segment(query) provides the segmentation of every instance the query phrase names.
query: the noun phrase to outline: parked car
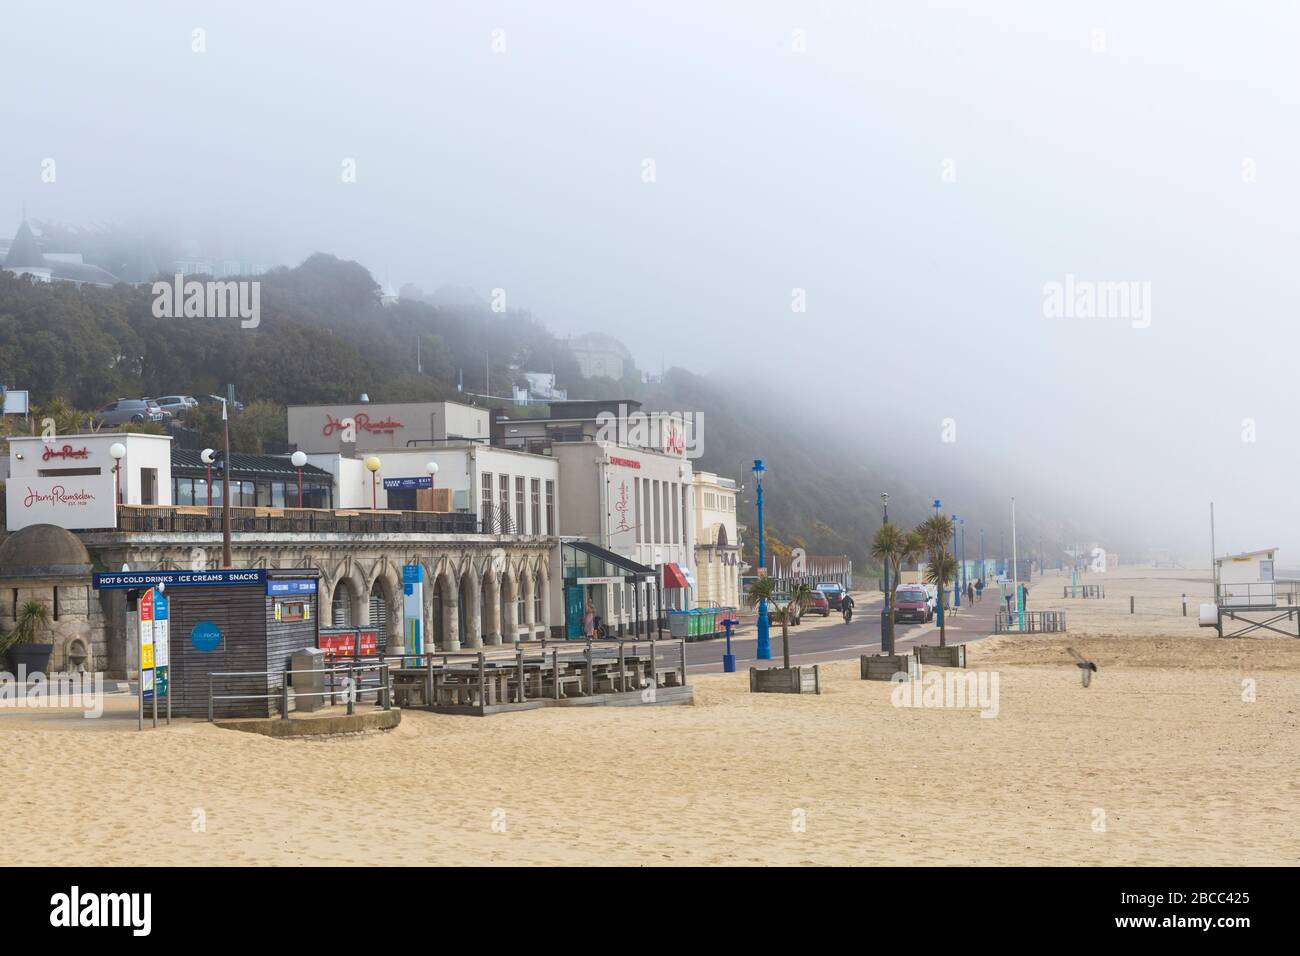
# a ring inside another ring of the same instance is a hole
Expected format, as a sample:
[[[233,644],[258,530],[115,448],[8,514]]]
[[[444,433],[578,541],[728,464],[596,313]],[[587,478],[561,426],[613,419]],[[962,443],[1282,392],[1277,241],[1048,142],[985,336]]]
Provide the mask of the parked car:
[[[219,406],[227,400],[224,397],[215,395],[207,395],[203,398]],[[232,411],[237,412],[242,412],[245,406],[242,402],[236,401],[232,403]]]
[[[933,584],[925,584],[924,588],[927,594],[932,617],[936,611],[938,606],[938,595],[937,586]]]
[[[95,414],[94,419],[98,426],[119,425],[130,423],[139,424],[147,422],[161,422],[167,417],[156,404],[144,399],[119,399],[100,408]]]
[[[169,421],[175,417],[170,411],[163,409],[159,403],[153,399],[145,399],[151,410],[158,416],[158,420],[165,421]]]
[[[824,594],[829,604],[829,609],[837,611],[841,609],[841,600],[845,592],[843,587],[838,584],[832,583],[822,583],[816,585],[816,590]]]
[[[921,622],[928,622],[933,614],[928,595],[924,588],[916,585],[903,585],[896,589],[894,597],[894,621],[911,620]]]
[[[191,409],[197,407],[198,401],[194,397],[185,395],[171,395],[157,398],[156,401],[163,410],[171,413],[174,418],[181,418]]]
[[[804,610],[810,613],[818,613],[825,617],[829,616],[831,609],[828,597],[824,592],[814,589],[809,601],[805,606]]]

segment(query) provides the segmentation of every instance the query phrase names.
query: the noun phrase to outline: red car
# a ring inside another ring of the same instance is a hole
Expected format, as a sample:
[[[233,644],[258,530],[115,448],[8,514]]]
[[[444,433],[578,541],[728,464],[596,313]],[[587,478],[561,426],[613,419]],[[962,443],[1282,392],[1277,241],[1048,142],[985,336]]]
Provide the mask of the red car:
[[[923,587],[905,585],[897,589],[894,596],[894,621],[910,620],[921,622],[928,622],[931,618],[932,612],[929,604],[928,595]]]
[[[827,595],[819,591],[814,590],[811,596],[806,603],[804,610],[810,613],[819,613],[824,617],[829,616],[831,608]]]

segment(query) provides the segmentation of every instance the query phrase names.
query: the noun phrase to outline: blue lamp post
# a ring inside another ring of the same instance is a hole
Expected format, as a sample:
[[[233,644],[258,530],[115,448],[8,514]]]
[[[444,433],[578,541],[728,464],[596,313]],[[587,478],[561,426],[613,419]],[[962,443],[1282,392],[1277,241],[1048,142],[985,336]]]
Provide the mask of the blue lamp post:
[[[758,529],[758,557],[760,574],[764,573],[765,562],[763,509],[763,475],[766,471],[762,459],[754,459],[753,472],[757,489],[756,498]],[[756,657],[760,660],[771,660],[768,611],[766,601],[762,599],[759,603],[757,622],[757,646]]]
[[[965,542],[964,519],[961,519],[960,523],[961,527],[961,568],[962,590],[965,591],[968,584],[968,576],[965,558]]]
[[[954,576],[953,588],[954,596],[954,607],[960,607],[961,603],[960,570]],[[953,538],[953,554],[955,559],[958,552],[957,542],[958,538],[958,516],[954,513],[951,517]]]
[[[937,604],[936,613],[938,626],[943,627],[945,595],[942,589],[936,586],[937,598]],[[939,515],[941,507],[941,500],[936,498],[932,501],[936,517]]]
[[[984,529],[980,528],[980,581],[987,581],[985,565],[985,546]]]

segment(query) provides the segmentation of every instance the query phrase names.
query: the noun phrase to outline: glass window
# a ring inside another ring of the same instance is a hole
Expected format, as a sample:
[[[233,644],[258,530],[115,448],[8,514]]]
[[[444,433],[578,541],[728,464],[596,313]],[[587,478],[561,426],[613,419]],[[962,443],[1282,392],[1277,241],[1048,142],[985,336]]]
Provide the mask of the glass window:
[[[525,479],[521,476],[516,476],[515,481],[515,505],[516,529],[515,533],[522,534],[526,533],[525,518]]]
[[[487,521],[491,520],[493,512],[493,494],[492,473],[488,472],[484,472],[481,477],[481,503],[480,516],[482,520]]]
[[[499,478],[499,495],[497,505],[498,512],[499,532],[510,533],[510,515],[509,502],[510,488],[508,475],[502,474]]]
[[[541,486],[540,479],[534,478],[530,480],[531,512],[531,530],[534,535],[542,533],[541,518]]]
[[[549,535],[556,535],[556,529],[554,515],[554,480],[546,480],[546,522],[545,533]]]
[[[535,622],[541,624],[548,623],[543,621],[542,614],[542,594],[543,582],[539,573],[534,579],[534,601],[533,614]]]
[[[286,483],[282,481],[275,481],[270,484],[271,498],[271,506],[281,508],[286,506],[286,498],[287,494]],[[294,495],[294,501],[296,504],[296,484],[295,482]]]

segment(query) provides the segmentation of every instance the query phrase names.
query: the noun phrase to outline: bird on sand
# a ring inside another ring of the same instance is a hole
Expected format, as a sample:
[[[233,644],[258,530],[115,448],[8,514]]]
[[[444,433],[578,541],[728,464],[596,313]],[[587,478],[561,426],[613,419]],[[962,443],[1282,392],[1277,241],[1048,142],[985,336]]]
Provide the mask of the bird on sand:
[[[1090,687],[1091,675],[1099,670],[1093,661],[1086,660],[1071,647],[1066,650],[1076,660],[1076,666],[1080,669],[1082,686],[1085,688]]]

